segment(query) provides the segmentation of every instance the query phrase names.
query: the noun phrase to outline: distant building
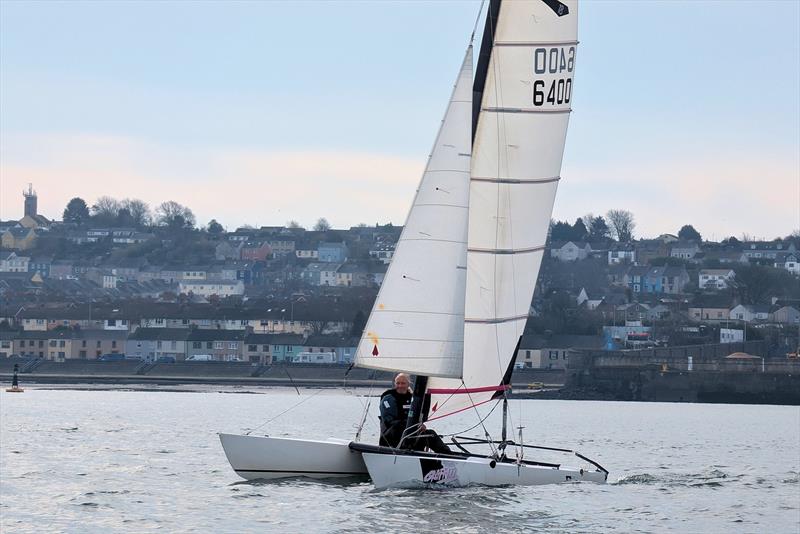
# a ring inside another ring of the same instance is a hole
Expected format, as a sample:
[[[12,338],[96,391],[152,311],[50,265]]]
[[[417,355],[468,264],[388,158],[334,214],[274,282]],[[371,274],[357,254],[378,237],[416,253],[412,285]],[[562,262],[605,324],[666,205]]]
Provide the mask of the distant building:
[[[694,258],[701,250],[699,245],[694,242],[678,242],[673,244],[670,250],[670,256],[676,258],[690,260]]]
[[[608,251],[608,264],[613,265],[623,263],[636,263],[636,250],[631,244],[617,244]]]
[[[720,343],[736,343],[744,341],[744,330],[738,329],[720,328]]]
[[[604,345],[603,336],[571,335],[555,335],[551,336],[529,335],[523,335],[520,341],[520,346],[517,352],[516,363],[528,368],[543,369],[564,369],[568,362],[569,349],[602,349]]]
[[[26,273],[29,272],[29,267],[30,257],[24,256],[19,256],[14,252],[1,255],[0,258],[0,272]]]
[[[10,228],[3,232],[0,238],[0,242],[3,249],[27,250],[33,247],[36,239],[36,231],[32,228],[19,226]]]
[[[369,251],[369,256],[380,261],[384,264],[389,264],[393,258],[396,246],[395,243],[385,242],[381,242],[375,244]]]
[[[187,339],[187,360],[194,356],[209,355],[216,361],[241,361],[243,358],[243,347],[247,334],[245,330],[225,330],[203,329],[193,329]]]
[[[586,259],[592,252],[592,248],[588,243],[577,241],[567,241],[569,242],[554,244],[551,248],[551,257],[564,262],[571,261],[576,261]]]
[[[796,248],[793,243],[787,244],[781,241],[775,241],[771,242],[749,242],[743,243],[742,252],[747,258],[752,260],[769,259],[776,259],[782,253],[788,252],[791,253],[797,252]]]
[[[795,275],[800,275],[800,254],[793,252],[787,253],[778,253],[775,258],[774,267],[787,270],[789,272]]]
[[[795,325],[800,324],[800,311],[796,308],[792,306],[783,306],[772,313],[772,320],[777,323],[791,325]]]
[[[192,293],[206,298],[211,296],[226,297],[244,294],[244,284],[241,280],[231,281],[191,280],[185,280],[180,282],[178,288],[180,293],[187,294]]]
[[[318,247],[319,262],[341,263],[346,261],[348,256],[348,248],[345,243],[320,243]]]
[[[769,306],[765,305],[739,305],[730,310],[729,319],[747,322],[762,321],[767,321],[769,318]]]
[[[702,289],[714,289],[721,290],[727,288],[735,276],[735,272],[731,269],[700,269],[698,277],[698,286]]]
[[[242,260],[261,261],[265,261],[272,254],[272,250],[269,244],[265,242],[261,243],[254,242],[256,243],[248,243],[243,246],[240,251]]]
[[[126,355],[153,362],[163,357],[168,358],[173,358],[177,361],[184,361],[187,356],[187,340],[192,330],[184,328],[139,328],[134,332],[130,334],[126,343]]]

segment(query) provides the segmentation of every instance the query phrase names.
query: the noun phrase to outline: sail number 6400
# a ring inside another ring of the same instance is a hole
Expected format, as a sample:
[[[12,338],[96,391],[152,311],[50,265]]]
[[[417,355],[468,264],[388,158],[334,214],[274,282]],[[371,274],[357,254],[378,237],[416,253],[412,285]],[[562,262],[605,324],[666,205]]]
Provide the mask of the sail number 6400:
[[[536,80],[533,85],[533,103],[535,106],[568,104],[571,100],[572,86],[572,78],[562,78],[551,81],[548,89],[544,80]]]

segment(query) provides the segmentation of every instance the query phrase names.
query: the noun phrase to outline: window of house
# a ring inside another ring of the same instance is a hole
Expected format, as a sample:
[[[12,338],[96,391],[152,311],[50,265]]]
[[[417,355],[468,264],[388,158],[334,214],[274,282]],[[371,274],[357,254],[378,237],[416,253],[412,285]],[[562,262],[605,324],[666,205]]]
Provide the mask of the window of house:
[[[96,348],[100,348],[101,346],[101,342],[102,341],[98,340],[96,342]]]
[[[79,353],[79,357],[83,359],[85,359],[87,356],[87,351],[85,350],[81,350]]]
[[[187,319],[182,319],[181,324],[183,325],[187,325],[189,324],[189,320]]]
[[[116,326],[116,320],[112,319],[109,319],[107,322],[108,326]]]
[[[164,319],[162,318],[159,318],[155,319],[155,324],[158,325],[163,325],[164,323]]]
[[[112,340],[112,345],[111,343],[112,348],[116,348],[117,346],[117,342],[116,340]]]
[[[202,343],[198,341],[194,341],[196,342],[193,342],[193,348],[196,349],[201,349],[202,345]]]
[[[267,352],[269,351],[269,345],[263,345],[262,350],[262,351]]]
[[[170,344],[170,348],[174,350],[177,348],[177,342],[175,341],[171,341]]]
[[[213,348],[213,343],[209,341],[210,342],[206,342],[206,348],[209,349]]]
[[[87,347],[87,342],[86,340],[82,340],[81,345],[83,347]]]
[[[50,340],[49,345],[51,347],[56,347],[57,345],[57,344],[56,340]]]
[[[256,352],[257,350],[257,345],[248,345],[248,351],[251,352]]]
[[[60,358],[64,358],[65,356],[65,352],[63,351],[59,351],[58,353],[58,357]]]
[[[218,342],[214,342],[214,348],[217,349],[223,349],[224,347],[224,342],[220,341],[216,341]]]
[[[293,346],[286,346],[286,352],[293,352]]]
[[[158,340],[160,341],[157,341],[156,345],[158,349],[161,349],[162,347],[162,341]]]

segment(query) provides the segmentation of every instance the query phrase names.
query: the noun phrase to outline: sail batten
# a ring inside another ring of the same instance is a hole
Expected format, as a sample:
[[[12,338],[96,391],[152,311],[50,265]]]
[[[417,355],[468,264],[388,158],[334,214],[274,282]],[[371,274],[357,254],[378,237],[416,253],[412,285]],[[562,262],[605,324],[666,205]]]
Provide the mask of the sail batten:
[[[432,394],[430,418],[435,419],[487,402],[502,392],[510,377],[517,344],[524,330],[546,241],[548,228],[560,175],[568,121],[570,116],[577,43],[577,0],[562,0],[564,9],[555,10],[544,0],[491,0],[473,92],[473,132],[469,209],[466,292],[465,301],[463,380],[432,379],[428,386],[434,391],[452,391],[447,394]]]
[[[404,372],[431,377],[461,377],[463,368],[463,336],[467,237],[471,142],[470,136],[472,69],[472,49],[471,45],[466,53],[443,120],[406,222],[356,353],[355,364],[360,367]]]

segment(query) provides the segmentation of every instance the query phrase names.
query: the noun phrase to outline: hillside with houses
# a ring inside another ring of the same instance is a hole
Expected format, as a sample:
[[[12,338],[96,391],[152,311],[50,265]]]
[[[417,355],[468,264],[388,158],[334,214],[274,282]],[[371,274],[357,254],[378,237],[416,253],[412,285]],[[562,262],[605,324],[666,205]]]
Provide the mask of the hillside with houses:
[[[50,220],[37,212],[36,194],[30,189],[24,193],[24,215],[20,220],[0,221],[0,357],[13,355],[58,360],[119,354],[146,360],[204,358],[232,361],[310,361],[348,363],[403,229],[392,224],[333,229],[323,219],[310,231],[292,222],[284,226],[242,227],[228,232],[216,221],[197,229],[190,209],[165,201],[152,216],[142,202],[107,199],[90,209],[79,199],[71,200],[61,221]],[[770,241],[729,238],[719,242],[706,241],[688,225],[676,235],[634,239],[632,214],[618,210],[605,218],[589,216],[572,224],[553,221],[518,362],[529,367],[562,368],[569,348],[618,349],[764,340],[773,356],[796,352],[800,327],[800,237],[795,235]]]

